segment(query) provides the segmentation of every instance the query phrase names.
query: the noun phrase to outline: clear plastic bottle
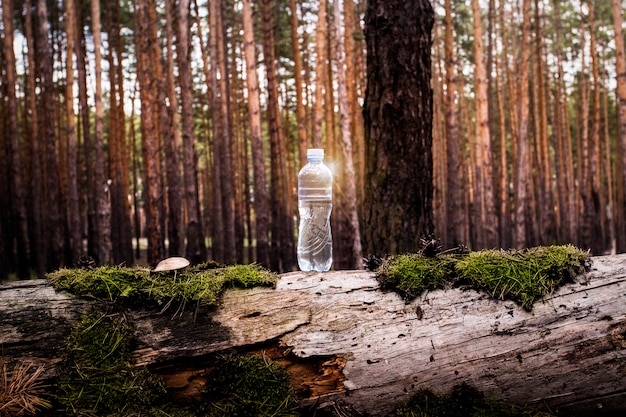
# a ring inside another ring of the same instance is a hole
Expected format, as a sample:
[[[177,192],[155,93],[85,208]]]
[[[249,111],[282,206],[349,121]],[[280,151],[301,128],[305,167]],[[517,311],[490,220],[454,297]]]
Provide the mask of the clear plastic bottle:
[[[324,272],[330,269],[332,262],[332,239],[330,221],[330,216],[332,208],[332,173],[323,163],[324,149],[308,149],[307,154],[308,163],[300,170],[298,177],[298,205],[300,218],[298,239],[297,254],[299,268],[303,271],[313,271]]]

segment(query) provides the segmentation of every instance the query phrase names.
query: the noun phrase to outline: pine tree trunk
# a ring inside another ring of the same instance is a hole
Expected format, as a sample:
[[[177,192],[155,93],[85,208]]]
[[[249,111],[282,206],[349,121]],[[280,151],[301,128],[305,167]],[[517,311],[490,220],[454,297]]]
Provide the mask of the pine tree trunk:
[[[299,165],[303,167],[306,163],[306,153],[309,146],[309,141],[307,131],[307,123],[306,110],[303,99],[303,86],[301,48],[298,33],[298,21],[296,0],[289,0],[291,38],[294,65],[294,76],[296,95],[296,113],[297,127],[298,143]]]
[[[476,110],[476,152],[476,163],[475,167],[476,173],[475,191],[476,207],[476,221],[479,225],[476,244],[478,248],[485,248],[497,246],[497,237],[496,224],[491,220],[495,218],[495,212],[493,188],[492,159],[491,141],[489,127],[489,114],[487,90],[487,76],[484,58],[484,50],[482,36],[482,20],[478,0],[472,0],[472,6],[474,21],[474,41],[475,71],[474,75]]]
[[[27,105],[29,118],[28,139],[31,151],[30,160],[30,181],[28,189],[30,190],[29,205],[31,211],[30,215],[31,257],[37,277],[43,278],[46,270],[46,249],[43,226],[45,220],[42,208],[44,199],[42,172],[42,151],[39,124],[38,110],[36,98],[36,75],[37,71],[35,63],[35,41],[33,31],[32,5],[31,0],[26,0],[24,5],[25,13],[25,34],[27,46],[27,56],[28,68],[26,77]]]
[[[256,261],[267,268],[270,264],[268,236],[269,214],[264,156],[263,151],[259,84],[257,70],[257,60],[255,50],[255,44],[253,18],[251,0],[244,0],[242,13],[244,37],[244,49],[246,65],[246,74],[248,97],[248,111],[250,119],[250,135],[254,176],[254,205],[256,240]]]
[[[174,36],[173,19],[176,5],[174,0],[166,0],[165,4],[166,12],[166,36],[167,40],[165,66],[165,88],[169,106],[167,106],[167,118],[168,124],[164,143],[167,189],[167,198],[169,210],[168,215],[168,232],[169,244],[168,253],[172,256],[179,256],[185,253],[185,230],[183,214],[183,201],[182,196],[183,182],[181,174],[180,151],[181,138],[179,126],[178,100],[174,78]]]
[[[156,124],[157,112],[154,106],[156,99],[156,82],[152,73],[150,63],[154,58],[151,51],[151,45],[154,40],[151,26],[157,22],[152,22],[154,3],[142,1],[138,3],[135,13],[136,34],[135,39],[136,45],[138,77],[140,88],[141,114],[141,137],[143,164],[144,163],[143,180],[146,216],[146,234],[148,242],[147,264],[154,265],[164,258],[164,249],[162,243],[164,239],[160,225],[161,202],[162,198],[160,182],[161,178],[160,159],[158,141],[158,132]]]
[[[343,262],[336,264],[336,269],[360,269],[362,265],[362,253],[359,222],[357,207],[356,181],[353,161],[352,140],[350,125],[349,102],[347,94],[344,43],[344,39],[341,32],[343,26],[341,16],[341,5],[339,0],[334,0],[333,4],[335,44],[335,62],[337,70],[338,96],[342,158],[342,166],[337,169],[342,172],[341,197],[341,207],[342,217],[341,236],[333,236],[341,248],[345,248]]]
[[[514,247],[518,248],[527,247],[527,208],[529,200],[530,176],[531,178],[530,165],[528,125],[529,121],[529,103],[528,80],[530,50],[529,46],[530,30],[530,0],[523,0],[523,14],[522,33],[518,71],[520,81],[517,108],[518,138],[516,159],[517,163],[515,186],[515,220]]]
[[[9,158],[9,174],[11,182],[10,193],[10,205],[12,209],[11,217],[14,230],[5,232],[8,236],[15,235],[15,246],[17,250],[17,267],[18,277],[22,279],[30,278],[30,248],[28,224],[28,216],[26,206],[25,191],[19,139],[18,120],[18,105],[16,91],[18,81],[14,48],[13,20],[14,16],[13,2],[2,1],[2,17],[4,33],[3,45],[6,74],[6,99],[6,117],[5,119]]]
[[[431,65],[430,54],[432,43],[431,32],[435,14],[429,1],[408,2],[398,0],[376,1],[369,2],[366,14],[366,40],[368,47],[368,81],[365,100],[366,157],[368,169],[362,228],[364,254],[382,255],[414,251],[418,248],[420,238],[433,231],[432,197],[432,114]]]
[[[324,87],[326,83],[327,48],[326,44],[327,40],[327,0],[320,0],[317,18],[315,56],[315,82],[314,101],[312,130],[313,142],[312,144],[314,148],[323,148],[323,130],[322,130],[324,102]]]
[[[464,224],[465,216],[463,216],[464,208],[464,191],[461,152],[457,122],[457,116],[455,103],[456,99],[456,72],[451,0],[445,0],[445,76],[446,90],[444,98],[444,112],[447,149],[446,216],[447,220],[446,237],[446,247],[452,247],[462,244],[467,244],[467,239],[464,232],[467,228]]]
[[[41,96],[43,102],[42,121],[43,125],[44,159],[44,169],[46,218],[45,231],[47,254],[47,270],[52,270],[63,264],[64,240],[64,231],[59,186],[58,169],[56,156],[57,152],[55,125],[56,102],[54,96],[55,88],[53,78],[53,65],[48,36],[49,23],[48,22],[46,0],[37,0],[37,38],[36,43],[40,66]]]
[[[620,157],[621,161],[622,185],[626,184],[626,153],[626,61],[622,23],[622,3],[618,0],[611,0],[615,44],[616,62],[617,102],[619,142],[621,151]],[[622,192],[621,201],[626,203],[626,187],[622,186]],[[618,250],[622,251],[626,245],[626,241],[622,239]],[[620,207],[622,213],[622,218],[626,217],[626,207]]]
[[[193,88],[191,69],[191,60],[188,17],[189,13],[189,0],[180,0],[178,5],[177,44],[177,55],[180,86],[183,156],[184,194],[186,213],[186,234],[187,240],[186,255],[188,259],[195,263],[203,262],[206,257],[203,228],[200,216],[196,155],[194,140]]]

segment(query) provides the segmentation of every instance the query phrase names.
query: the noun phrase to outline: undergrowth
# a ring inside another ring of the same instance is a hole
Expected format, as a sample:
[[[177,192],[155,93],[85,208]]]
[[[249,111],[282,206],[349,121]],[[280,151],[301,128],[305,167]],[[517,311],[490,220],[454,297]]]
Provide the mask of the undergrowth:
[[[456,285],[469,284],[478,289],[486,291],[495,298],[513,300],[529,311],[535,302],[542,299],[564,283],[572,281],[575,276],[589,269],[590,263],[590,254],[571,245],[539,247],[523,250],[484,250],[460,254],[437,254],[433,256],[426,256],[420,253],[399,255],[384,259],[376,271],[382,287],[396,291],[408,299],[414,298],[424,291]]]

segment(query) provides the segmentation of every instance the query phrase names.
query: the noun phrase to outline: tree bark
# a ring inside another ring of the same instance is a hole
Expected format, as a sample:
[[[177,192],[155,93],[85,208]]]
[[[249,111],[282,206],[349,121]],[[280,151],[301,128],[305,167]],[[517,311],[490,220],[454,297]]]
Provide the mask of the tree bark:
[[[169,389],[180,399],[194,397],[210,363],[220,353],[233,349],[253,353],[263,352],[286,367],[303,406],[324,403],[350,407],[363,414],[385,416],[406,400],[412,392],[422,387],[444,392],[464,382],[499,400],[517,404],[546,405],[574,416],[626,412],[626,313],[622,307],[626,280],[626,255],[594,257],[592,271],[556,291],[528,312],[508,301],[496,301],[484,293],[458,288],[429,292],[408,303],[395,293],[382,291],[372,271],[339,271],[320,274],[297,272],[282,275],[275,287],[228,291],[215,311],[188,311],[173,320],[171,313],[146,310],[124,312],[136,328],[137,344],[133,355],[139,365],[145,365],[163,377]],[[63,342],[83,312],[93,308],[93,302],[52,290],[47,280],[16,281],[0,286],[0,344],[4,346],[4,358],[9,365],[27,359],[36,364],[56,365]]]
[[[246,64],[246,77],[248,96],[248,110],[250,121],[250,135],[254,181],[254,201],[256,244],[256,261],[266,267],[270,266],[268,235],[269,212],[267,192],[265,161],[263,149],[261,114],[259,83],[257,71],[257,59],[255,49],[255,42],[252,5],[250,0],[244,0],[242,12],[245,60]]]
[[[369,1],[366,15],[366,39],[368,51],[368,80],[364,110],[367,170],[366,189],[362,227],[363,253],[379,255],[416,251],[421,237],[433,231],[432,197],[433,193],[432,176],[432,124],[431,53],[434,12],[429,1],[408,2],[394,0],[390,1]]]

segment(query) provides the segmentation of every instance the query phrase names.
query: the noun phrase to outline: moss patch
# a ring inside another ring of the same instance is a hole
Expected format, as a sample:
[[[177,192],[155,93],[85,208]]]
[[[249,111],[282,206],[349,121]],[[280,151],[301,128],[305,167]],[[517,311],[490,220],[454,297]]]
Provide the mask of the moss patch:
[[[70,335],[63,353],[63,364],[60,368],[60,378],[57,399],[68,415],[131,415],[147,408],[166,392],[163,385],[146,370],[133,366],[131,358],[132,328],[121,314],[104,314],[97,311],[85,315]]]
[[[145,268],[110,267],[106,266],[93,269],[67,268],[61,269],[47,275],[57,290],[66,290],[76,295],[110,301],[125,305],[145,305],[168,306],[173,303],[184,304],[194,302],[202,306],[210,306],[217,305],[221,294],[226,288],[234,287],[273,286],[278,279],[277,275],[257,265],[237,265],[215,268],[206,263],[180,272],[154,273]]]
[[[254,416],[259,417],[294,417],[299,415],[297,408],[298,404],[287,373],[284,369],[264,356],[232,354],[221,357],[214,371],[210,376],[212,380],[208,392],[205,404],[200,407],[201,415],[219,417],[223,416],[242,417]]]
[[[539,247],[522,250],[484,250],[463,254],[426,256],[422,254],[409,254],[390,257],[382,261],[376,272],[382,287],[395,290],[408,299],[412,299],[425,291],[460,284],[470,284],[476,288],[487,292],[496,298],[513,300],[529,311],[535,302],[542,299],[564,283],[572,281],[575,276],[589,269],[590,257],[588,253],[570,245],[557,246]]]
[[[553,414],[503,404],[487,397],[472,387],[465,384],[455,387],[450,394],[439,394],[427,389],[418,390],[404,406],[399,409],[396,415],[400,417],[549,417]]]

